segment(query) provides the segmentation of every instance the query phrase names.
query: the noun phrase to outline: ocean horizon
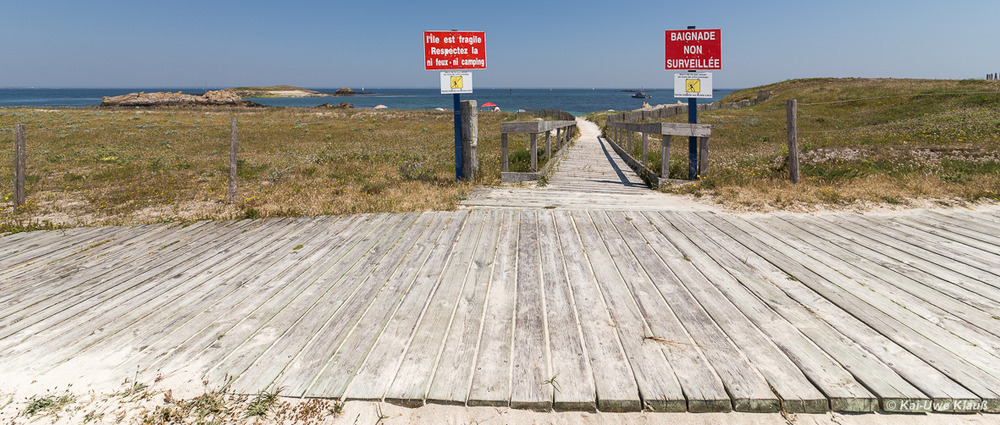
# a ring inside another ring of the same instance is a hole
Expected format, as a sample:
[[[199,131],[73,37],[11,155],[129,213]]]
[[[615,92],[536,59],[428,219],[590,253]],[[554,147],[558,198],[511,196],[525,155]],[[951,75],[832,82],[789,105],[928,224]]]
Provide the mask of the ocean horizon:
[[[687,99],[673,98],[673,89],[641,89],[652,97],[646,99],[632,98],[632,93],[639,89],[623,88],[618,89],[578,88],[505,88],[478,88],[471,94],[462,95],[462,100],[475,99],[480,105],[490,101],[506,111],[537,109],[559,109],[578,115],[605,110],[627,111],[640,108],[644,101],[651,105],[664,104],[674,104]],[[449,95],[442,95],[439,88],[392,88],[367,86],[353,89],[372,94],[359,94],[351,96],[292,98],[245,98],[251,101],[268,106],[308,108],[326,103],[335,104],[347,102],[361,109],[384,105],[391,109],[416,110],[453,109],[453,98]],[[145,88],[0,88],[0,107],[90,107],[99,105],[103,96],[116,96],[136,92],[181,92],[195,94],[223,88],[205,87],[149,87]],[[699,103],[711,103],[738,89],[717,89],[712,99],[699,99]],[[333,94],[338,88],[309,88],[319,92]]]

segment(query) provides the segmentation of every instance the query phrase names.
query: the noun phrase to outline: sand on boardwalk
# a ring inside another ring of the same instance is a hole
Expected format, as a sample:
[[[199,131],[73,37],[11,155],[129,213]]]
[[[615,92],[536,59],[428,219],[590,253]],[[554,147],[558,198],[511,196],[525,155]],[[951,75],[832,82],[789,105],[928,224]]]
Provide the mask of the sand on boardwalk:
[[[177,405],[177,401],[167,402],[168,396],[161,390],[147,389],[148,396],[88,393],[75,395],[74,400],[56,412],[43,412],[30,415],[24,413],[32,398],[0,392],[0,424],[67,424],[220,423],[291,424],[296,423],[323,424],[434,424],[503,424],[616,425],[621,424],[772,425],[850,425],[873,424],[899,425],[1000,424],[1000,415],[986,414],[933,414],[889,415],[877,413],[861,414],[843,414],[832,412],[822,414],[700,413],[666,413],[644,412],[625,413],[537,412],[505,408],[428,405],[418,408],[405,408],[386,403],[351,401],[342,404],[342,409],[335,415],[329,408],[335,404],[329,401],[320,404],[300,399],[281,398],[265,418],[248,417],[245,413],[249,397],[227,403],[232,410],[229,415],[207,416],[199,423],[194,413],[183,421],[169,422],[163,421],[165,411]],[[323,406],[319,410],[308,406]],[[51,392],[58,396],[65,392]]]

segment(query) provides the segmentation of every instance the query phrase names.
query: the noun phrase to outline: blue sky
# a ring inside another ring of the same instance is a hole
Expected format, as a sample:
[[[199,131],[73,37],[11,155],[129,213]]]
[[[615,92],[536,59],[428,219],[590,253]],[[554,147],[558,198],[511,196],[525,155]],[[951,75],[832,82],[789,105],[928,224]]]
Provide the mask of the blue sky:
[[[518,0],[430,1],[221,1],[17,0],[3,2],[4,25],[0,25],[0,87],[184,87],[289,84],[310,87],[437,87],[438,74],[422,69],[422,30],[485,30],[489,69],[475,72],[476,87],[671,88],[673,72],[663,70],[663,31],[691,26],[722,29],[723,69],[714,73],[716,88],[740,88],[805,77],[982,78],[989,72],[1000,72],[1000,31],[996,31],[1000,4],[997,0],[911,1],[693,1],[522,1]]]

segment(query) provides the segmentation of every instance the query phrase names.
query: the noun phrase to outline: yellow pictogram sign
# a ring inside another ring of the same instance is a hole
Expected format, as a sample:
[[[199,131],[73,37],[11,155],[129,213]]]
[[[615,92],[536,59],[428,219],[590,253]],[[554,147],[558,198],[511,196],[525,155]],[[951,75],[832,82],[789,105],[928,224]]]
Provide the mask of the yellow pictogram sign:
[[[463,77],[461,76],[451,76],[450,79],[450,87],[453,89],[462,89],[463,87]]]
[[[701,92],[701,81],[698,79],[687,79],[685,85],[687,93],[697,93]]]

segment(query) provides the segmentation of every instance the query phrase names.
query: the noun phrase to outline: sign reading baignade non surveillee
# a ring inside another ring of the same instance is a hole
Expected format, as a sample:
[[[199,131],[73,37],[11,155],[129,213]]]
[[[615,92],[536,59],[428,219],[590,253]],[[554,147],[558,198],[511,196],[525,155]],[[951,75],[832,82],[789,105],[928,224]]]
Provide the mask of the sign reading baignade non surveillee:
[[[689,29],[685,30],[665,30],[665,70],[721,70],[721,29]]]

